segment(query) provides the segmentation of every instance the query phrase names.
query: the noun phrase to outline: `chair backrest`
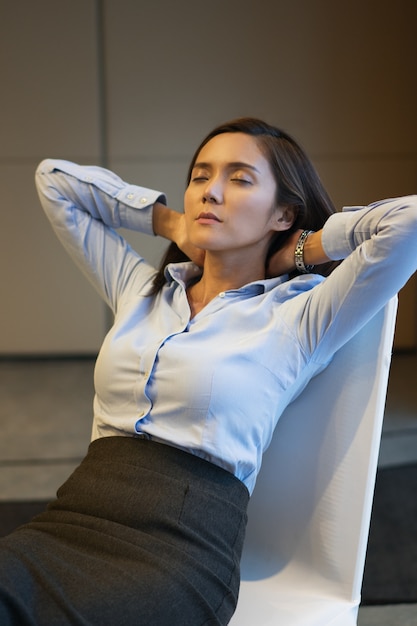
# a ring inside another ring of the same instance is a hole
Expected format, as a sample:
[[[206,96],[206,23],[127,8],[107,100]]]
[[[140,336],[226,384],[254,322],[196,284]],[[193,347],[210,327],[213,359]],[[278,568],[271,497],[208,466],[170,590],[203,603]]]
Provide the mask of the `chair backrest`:
[[[249,519],[241,569],[242,580],[238,608],[231,622],[232,626],[327,626],[351,626],[356,624],[368,536],[397,307],[397,299],[393,298],[361,331],[339,350],[326,370],[313,379],[299,397],[288,407],[278,423],[272,442],[264,457],[263,464],[249,507]]]

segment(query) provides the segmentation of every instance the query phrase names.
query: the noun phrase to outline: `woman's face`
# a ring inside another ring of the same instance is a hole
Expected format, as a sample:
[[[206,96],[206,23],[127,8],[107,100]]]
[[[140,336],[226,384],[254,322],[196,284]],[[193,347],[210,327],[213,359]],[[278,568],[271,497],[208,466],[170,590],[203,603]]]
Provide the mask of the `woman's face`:
[[[190,182],[185,192],[184,207],[189,238],[195,246],[215,252],[224,252],[242,250],[247,254],[251,251],[265,255],[272,234],[277,231],[289,229],[293,221],[293,215],[291,210],[276,205],[276,183],[269,164],[254,138],[243,133],[225,133],[212,138],[201,150],[192,171]]]

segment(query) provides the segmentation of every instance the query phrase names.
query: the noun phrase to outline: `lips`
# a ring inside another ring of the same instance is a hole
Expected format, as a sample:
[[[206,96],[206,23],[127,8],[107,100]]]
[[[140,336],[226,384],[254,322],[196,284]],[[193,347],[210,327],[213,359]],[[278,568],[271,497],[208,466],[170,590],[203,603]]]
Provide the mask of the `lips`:
[[[202,212],[198,215],[197,220],[201,223],[206,223],[221,222],[221,220],[214,214],[210,212]]]

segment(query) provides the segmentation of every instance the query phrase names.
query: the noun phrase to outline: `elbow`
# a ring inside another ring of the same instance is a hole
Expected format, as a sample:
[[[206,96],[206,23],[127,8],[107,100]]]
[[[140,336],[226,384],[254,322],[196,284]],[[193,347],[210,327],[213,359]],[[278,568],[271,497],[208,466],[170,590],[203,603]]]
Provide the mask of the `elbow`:
[[[404,198],[404,205],[406,209],[407,213],[407,221],[414,234],[417,230],[417,195],[411,195]]]
[[[40,177],[40,176],[50,172],[54,169],[54,163],[53,159],[46,158],[41,161],[38,165],[35,172],[35,177],[36,179]]]

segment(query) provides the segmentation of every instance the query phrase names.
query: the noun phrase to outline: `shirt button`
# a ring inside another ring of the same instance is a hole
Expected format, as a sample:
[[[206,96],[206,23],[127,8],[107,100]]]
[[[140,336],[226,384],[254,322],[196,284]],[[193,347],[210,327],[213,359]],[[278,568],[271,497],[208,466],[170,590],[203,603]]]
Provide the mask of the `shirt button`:
[[[220,298],[224,298],[225,296],[226,295],[224,291],[222,292],[221,292],[218,294]]]
[[[133,193],[129,193],[125,196],[130,200],[134,198],[134,194]]]
[[[142,204],[146,204],[148,202],[148,198],[146,197],[141,197],[140,199],[140,203]]]

